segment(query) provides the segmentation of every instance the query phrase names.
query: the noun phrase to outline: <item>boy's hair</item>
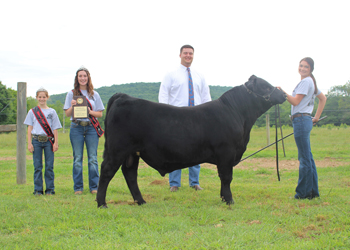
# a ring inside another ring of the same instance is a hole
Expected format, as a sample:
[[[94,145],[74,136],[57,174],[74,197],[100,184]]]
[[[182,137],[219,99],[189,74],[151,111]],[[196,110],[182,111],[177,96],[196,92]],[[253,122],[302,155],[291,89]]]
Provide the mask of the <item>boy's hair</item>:
[[[193,51],[194,53],[194,48],[190,45],[183,45],[180,50],[180,54],[181,54],[183,49],[186,48],[191,48]]]

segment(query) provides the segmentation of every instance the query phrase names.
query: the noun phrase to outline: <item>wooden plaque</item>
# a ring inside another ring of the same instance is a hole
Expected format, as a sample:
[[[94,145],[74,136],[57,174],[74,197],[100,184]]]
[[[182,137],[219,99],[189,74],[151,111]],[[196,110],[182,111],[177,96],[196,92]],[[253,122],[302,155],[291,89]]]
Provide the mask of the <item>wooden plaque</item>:
[[[88,111],[87,100],[85,96],[73,96],[73,99],[76,100],[76,105],[73,105],[73,119],[86,118],[88,118]]]

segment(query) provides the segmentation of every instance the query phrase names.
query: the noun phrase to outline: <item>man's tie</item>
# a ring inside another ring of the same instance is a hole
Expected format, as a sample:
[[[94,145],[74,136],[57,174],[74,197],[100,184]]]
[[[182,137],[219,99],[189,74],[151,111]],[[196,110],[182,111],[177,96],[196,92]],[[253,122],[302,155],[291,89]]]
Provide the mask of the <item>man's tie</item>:
[[[187,68],[189,79],[189,101],[188,106],[194,106],[194,95],[193,84],[191,75],[190,70],[190,68]]]

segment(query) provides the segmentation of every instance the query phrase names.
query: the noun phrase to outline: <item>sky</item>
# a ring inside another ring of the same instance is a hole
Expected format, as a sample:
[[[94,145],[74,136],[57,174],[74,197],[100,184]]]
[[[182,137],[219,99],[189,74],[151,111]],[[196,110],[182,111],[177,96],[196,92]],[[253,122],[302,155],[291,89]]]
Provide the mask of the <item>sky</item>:
[[[290,94],[301,79],[298,70],[299,61],[305,57],[312,57],[315,62],[314,74],[319,89],[326,94],[331,86],[344,85],[350,80],[349,5],[348,0],[295,0],[291,1],[273,0],[217,0],[213,1],[203,0],[144,0],[112,1],[68,0],[54,1],[24,0],[2,1],[0,3],[0,82],[10,88],[17,90],[17,82],[27,82],[27,96],[34,97],[37,89],[44,87],[52,94],[66,93],[72,89],[76,70],[83,65],[90,71],[94,88],[137,82],[160,82],[166,73],[176,68],[180,63],[180,47],[185,44],[191,44],[195,50],[192,67],[204,75],[208,85],[219,86],[237,86],[243,84],[253,74],[266,80],[275,86],[280,86]]]

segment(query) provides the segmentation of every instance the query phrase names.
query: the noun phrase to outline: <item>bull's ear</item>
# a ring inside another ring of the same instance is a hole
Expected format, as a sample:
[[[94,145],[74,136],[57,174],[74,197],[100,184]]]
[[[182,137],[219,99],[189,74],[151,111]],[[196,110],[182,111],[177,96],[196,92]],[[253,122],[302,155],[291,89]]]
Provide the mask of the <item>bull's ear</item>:
[[[258,78],[254,75],[252,75],[249,79],[249,81],[253,81],[257,79]]]

